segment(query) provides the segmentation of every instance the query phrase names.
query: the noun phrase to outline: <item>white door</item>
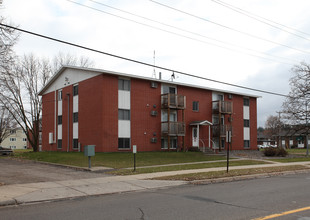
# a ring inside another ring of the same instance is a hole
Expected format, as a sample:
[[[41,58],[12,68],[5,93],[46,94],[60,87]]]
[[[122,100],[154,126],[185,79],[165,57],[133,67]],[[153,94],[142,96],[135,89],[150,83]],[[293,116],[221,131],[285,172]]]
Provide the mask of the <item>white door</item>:
[[[199,145],[199,135],[197,127],[193,127],[192,130],[192,146],[194,147],[198,147]]]

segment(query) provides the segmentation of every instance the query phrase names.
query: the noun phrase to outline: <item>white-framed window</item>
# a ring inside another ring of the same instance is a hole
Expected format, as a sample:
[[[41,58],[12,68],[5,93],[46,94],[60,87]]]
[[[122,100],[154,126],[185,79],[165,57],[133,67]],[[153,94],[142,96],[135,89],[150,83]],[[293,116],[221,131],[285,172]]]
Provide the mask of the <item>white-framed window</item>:
[[[10,134],[16,134],[16,130],[10,130]]]
[[[119,109],[118,112],[118,119],[121,120],[130,120],[130,110],[123,109]]]
[[[199,110],[199,101],[193,101],[193,111],[194,111],[198,112]]]
[[[124,79],[118,79],[118,88],[119,90],[130,91],[130,80]]]
[[[62,123],[62,115],[59,115],[58,118],[58,125],[61,125]]]
[[[76,113],[73,113],[73,123],[79,122],[78,121],[78,112],[74,112]]]
[[[23,138],[23,141],[26,142],[27,140],[27,138]]]
[[[73,88],[73,96],[79,95],[78,94],[78,85],[74,85]]]
[[[177,147],[177,138],[173,137],[171,137],[170,140],[170,149],[176,149]],[[161,141],[161,149],[168,149],[168,138],[162,138]]]
[[[58,101],[61,101],[62,99],[62,90],[59,90],[58,93]]]
[[[12,142],[16,141],[16,138],[10,138],[11,143]]]
[[[243,105],[245,106],[249,106],[250,102],[249,98],[244,98],[243,101]]]

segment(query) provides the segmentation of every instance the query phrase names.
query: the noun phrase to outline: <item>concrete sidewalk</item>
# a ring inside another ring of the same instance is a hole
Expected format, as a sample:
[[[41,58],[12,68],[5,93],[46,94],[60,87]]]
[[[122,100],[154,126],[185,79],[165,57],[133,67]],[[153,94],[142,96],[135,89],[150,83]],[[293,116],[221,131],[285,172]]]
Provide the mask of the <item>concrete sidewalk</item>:
[[[189,183],[185,181],[173,181],[149,180],[152,178],[182,174],[205,172],[226,170],[226,167],[218,167],[216,168],[211,168],[188,170],[173,171],[153,173],[124,176],[113,176],[65,181],[46,182],[8,185],[0,186],[0,206],[39,202],[48,201],[59,200],[86,196],[110,194],[159,188],[177,186],[187,184]],[[280,163],[253,165],[230,167],[230,170],[269,167],[300,165],[306,166],[305,168],[310,166],[310,161],[304,162]]]

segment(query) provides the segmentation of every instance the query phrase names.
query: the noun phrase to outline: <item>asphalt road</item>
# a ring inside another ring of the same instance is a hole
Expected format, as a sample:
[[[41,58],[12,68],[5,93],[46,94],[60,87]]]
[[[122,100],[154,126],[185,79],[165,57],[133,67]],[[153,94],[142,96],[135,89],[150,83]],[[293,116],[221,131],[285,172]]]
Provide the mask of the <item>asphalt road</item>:
[[[286,211],[297,209],[310,206],[310,174],[298,174],[259,179],[232,182],[206,185],[187,185],[178,187],[148,191],[143,191],[132,193],[117,194],[46,203],[24,205],[12,207],[4,207],[0,208],[0,213],[1,219],[21,219],[25,220],[46,219],[134,219],[228,219],[252,219]],[[292,213],[278,217],[277,219],[298,219],[303,220],[310,219],[310,212],[307,210]]]
[[[62,167],[43,164],[30,161],[14,159],[7,158],[6,156],[0,156],[0,186],[3,185],[24,183],[45,182],[77,179],[92,178],[101,177],[106,174],[100,173],[93,173],[85,171],[78,171],[74,169]]]

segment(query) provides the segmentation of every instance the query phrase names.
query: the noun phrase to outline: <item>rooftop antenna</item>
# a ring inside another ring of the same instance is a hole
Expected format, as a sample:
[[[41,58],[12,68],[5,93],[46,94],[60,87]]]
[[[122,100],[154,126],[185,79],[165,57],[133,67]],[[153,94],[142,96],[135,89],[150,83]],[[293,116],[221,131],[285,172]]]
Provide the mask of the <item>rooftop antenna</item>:
[[[153,68],[154,66],[152,77],[154,77],[156,80],[156,76],[155,65],[155,51],[154,49],[153,60]],[[0,0],[0,1],[1,1],[2,0]]]
[[[175,78],[175,74],[176,73],[172,72],[171,79],[172,82]]]

